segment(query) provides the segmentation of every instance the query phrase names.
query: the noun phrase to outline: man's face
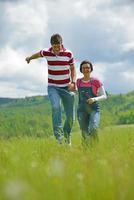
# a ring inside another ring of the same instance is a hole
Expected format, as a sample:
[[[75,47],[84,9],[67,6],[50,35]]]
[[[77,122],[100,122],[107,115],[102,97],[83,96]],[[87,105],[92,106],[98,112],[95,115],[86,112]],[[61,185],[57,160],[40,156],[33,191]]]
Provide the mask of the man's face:
[[[62,48],[62,44],[53,44],[52,47],[52,49],[55,54],[59,54],[59,53]]]

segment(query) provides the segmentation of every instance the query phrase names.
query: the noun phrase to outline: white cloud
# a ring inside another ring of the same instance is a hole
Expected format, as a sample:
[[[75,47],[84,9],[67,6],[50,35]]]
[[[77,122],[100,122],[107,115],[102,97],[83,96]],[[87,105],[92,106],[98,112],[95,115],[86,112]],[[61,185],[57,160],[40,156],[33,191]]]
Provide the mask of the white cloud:
[[[122,49],[123,52],[134,51],[134,42],[132,42],[128,43],[130,42],[123,44]]]
[[[77,61],[77,77],[81,77],[82,75],[79,71],[79,67],[80,61],[91,58],[94,65],[94,71],[92,75],[102,80],[111,92],[115,93],[133,90],[133,85],[128,86],[130,79],[133,81],[132,65],[133,61],[134,42],[134,15],[133,11],[134,5],[131,0],[83,0],[73,0],[69,4],[67,0],[40,0],[39,2],[36,0],[23,0],[21,1],[2,1],[1,4],[0,10],[2,14],[0,20],[1,30],[0,47],[1,45],[0,56],[0,96],[6,96],[8,95],[12,97],[33,95],[46,93],[47,79],[47,71],[46,60],[43,64],[43,59],[37,60],[33,60],[28,66],[25,61],[25,57],[37,52],[41,49],[48,46],[51,34],[58,32],[62,35],[66,47],[73,51]]]
[[[11,82],[10,83],[8,82],[1,82],[0,89],[1,93],[0,91],[0,96],[3,97],[9,97],[16,98],[20,98],[28,96],[33,96],[41,94],[44,95],[44,93],[45,89],[44,92],[42,88],[42,93],[40,90],[40,94],[38,91],[32,91],[30,87],[30,89],[26,88],[27,89],[17,88],[17,84],[15,84]]]
[[[95,17],[93,16],[97,17],[99,12],[102,12],[100,11],[99,11],[98,7],[102,6],[102,5],[106,6],[107,4],[108,6],[111,0],[100,0],[102,1],[98,0],[89,0],[91,1],[87,0],[83,1],[79,0],[80,1],[75,1],[74,5],[75,11],[75,13],[85,19],[90,17],[93,18]]]
[[[107,69],[107,67],[108,67],[106,63],[95,63],[94,66],[93,75],[99,79],[103,82],[106,80],[105,73]]]
[[[124,78],[126,82],[128,82],[129,85],[130,83],[133,84],[134,87],[134,71],[132,72],[131,72],[126,71],[122,73],[123,77]]]
[[[22,52],[17,51],[8,47],[7,47],[0,52],[0,58],[1,62],[0,71],[1,92],[1,96],[6,96],[16,97],[19,93],[19,97],[26,96],[33,94],[46,93],[47,75],[47,69],[46,62],[36,61],[34,61],[29,64],[26,63],[25,59],[26,55]],[[4,95],[4,91],[5,91],[5,95]]]
[[[11,2],[8,3],[5,8],[5,14],[9,24],[10,24],[12,31],[12,36],[13,36],[10,42],[13,44],[22,41],[26,40],[26,38],[35,37],[39,39],[44,38],[46,35],[48,27],[48,16],[47,9],[45,3],[39,3],[35,0],[32,1],[30,0],[26,1],[19,1],[14,4]]]

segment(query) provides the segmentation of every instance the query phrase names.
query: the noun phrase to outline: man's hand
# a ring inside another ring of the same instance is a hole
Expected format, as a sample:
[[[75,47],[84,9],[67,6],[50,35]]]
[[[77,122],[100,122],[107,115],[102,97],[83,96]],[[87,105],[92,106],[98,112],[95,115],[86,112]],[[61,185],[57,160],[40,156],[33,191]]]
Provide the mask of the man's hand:
[[[87,101],[88,104],[92,104],[96,101],[92,98],[89,98]]]
[[[68,86],[69,91],[76,91],[76,84],[74,83],[69,83]]]
[[[32,55],[29,57],[28,57],[25,59],[27,63],[30,63],[31,60],[40,58],[41,57],[42,57],[39,51],[38,53],[36,53]]]
[[[31,60],[30,57],[28,57],[25,59],[28,64],[29,64]]]

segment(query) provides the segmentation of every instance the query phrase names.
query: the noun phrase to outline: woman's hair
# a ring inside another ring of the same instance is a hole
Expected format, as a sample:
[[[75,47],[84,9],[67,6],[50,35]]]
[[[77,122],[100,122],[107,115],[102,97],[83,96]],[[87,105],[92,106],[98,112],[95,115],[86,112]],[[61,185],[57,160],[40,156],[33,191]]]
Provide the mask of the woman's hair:
[[[82,65],[85,64],[89,64],[91,69],[91,73],[93,70],[93,66],[91,62],[87,60],[85,60],[81,62],[80,67],[80,71],[82,74]]]
[[[62,44],[62,39],[61,35],[57,34],[53,34],[51,37],[50,41],[51,45],[56,44]]]

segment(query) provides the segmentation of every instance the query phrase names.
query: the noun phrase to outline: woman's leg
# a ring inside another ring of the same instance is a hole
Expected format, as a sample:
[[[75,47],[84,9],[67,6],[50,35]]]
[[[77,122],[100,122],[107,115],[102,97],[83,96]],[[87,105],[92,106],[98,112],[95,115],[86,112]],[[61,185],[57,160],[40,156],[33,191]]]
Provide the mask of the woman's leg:
[[[99,125],[100,123],[100,112],[94,111],[92,111],[90,115],[89,121],[88,132],[89,134],[92,138],[93,139],[97,141],[98,141],[98,133],[97,135]]]

